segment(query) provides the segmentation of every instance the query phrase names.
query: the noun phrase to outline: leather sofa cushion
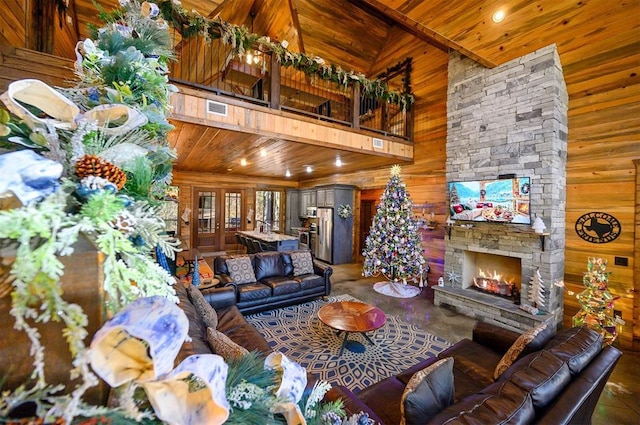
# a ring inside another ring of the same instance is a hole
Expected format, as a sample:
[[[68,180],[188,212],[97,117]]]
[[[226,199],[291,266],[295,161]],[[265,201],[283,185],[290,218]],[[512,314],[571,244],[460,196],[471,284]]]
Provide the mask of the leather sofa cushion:
[[[271,288],[261,283],[257,283],[252,283],[240,285],[239,284],[237,288],[238,292],[238,300],[239,302],[251,300],[265,299],[269,297],[272,291]]]
[[[491,385],[481,392],[470,396],[459,402],[445,409],[426,423],[442,425],[447,424],[467,424],[471,425],[488,424],[496,425],[501,424],[524,424],[533,423],[535,418],[535,412],[531,398],[528,393],[510,382],[499,382]]]
[[[272,277],[264,279],[261,282],[272,289],[272,295],[275,296],[294,293],[300,292],[300,284],[298,281],[286,276],[280,276],[276,277]]]
[[[285,275],[289,276],[293,274],[294,269],[292,259],[289,253],[290,252],[281,252],[281,256],[283,261],[284,267],[284,275]]]
[[[402,418],[401,425],[422,425],[442,410],[452,404],[454,400],[453,358],[449,357],[441,360],[415,373],[407,385],[401,399],[401,414]]]
[[[390,377],[364,389],[356,396],[372,409],[376,415],[382,420],[384,424],[400,424],[401,419],[400,406],[400,401],[406,385],[400,381],[395,377]]]
[[[306,290],[315,288],[320,287],[324,287],[325,281],[323,277],[313,274],[305,274],[307,275],[295,276],[295,280],[299,282],[302,290]]]
[[[213,262],[214,270],[214,275],[218,275],[222,274],[229,275],[229,272],[226,264],[226,260],[231,257],[227,256],[221,256],[219,257],[215,257]]]
[[[208,302],[204,297],[201,291],[195,286],[189,283],[187,287],[187,292],[192,303],[196,308],[196,310],[200,315],[205,325],[214,329],[216,329],[218,320],[216,311]]]
[[[254,258],[254,268],[256,280],[260,281],[266,278],[277,276],[286,276],[284,268],[284,263],[281,254],[278,252],[270,252],[264,253],[256,254]]]
[[[544,350],[527,355],[519,360],[502,374],[499,379],[500,382],[509,381],[526,391],[530,393],[533,404],[536,409],[543,408],[553,400],[565,387],[571,381],[571,375],[567,363],[558,357]]]
[[[478,383],[484,388],[494,382],[493,375],[496,366],[500,360],[501,356],[494,351],[480,344],[474,342],[468,339],[464,339],[440,353],[438,358],[454,357],[454,371],[459,372],[455,375],[461,377],[465,376]],[[462,393],[456,388],[456,395],[458,399],[466,394]],[[458,388],[458,380],[456,379],[456,386]]]
[[[267,354],[272,351],[266,340],[262,337],[255,327],[248,323],[235,305],[217,310],[219,320],[217,330],[225,334],[234,342],[250,351],[256,351]]]
[[[583,326],[579,327],[565,329],[557,333],[549,342],[545,347],[545,350],[566,362],[572,375],[580,373],[602,349],[602,336],[593,330]]]
[[[175,283],[174,288],[179,301],[179,305],[187,317],[189,324],[189,329],[188,334],[191,338],[191,341],[182,345],[185,351],[181,350],[177,359],[182,360],[191,354],[211,354],[212,352],[207,341],[207,328],[195,306],[192,303],[187,293],[185,286],[181,283]]]

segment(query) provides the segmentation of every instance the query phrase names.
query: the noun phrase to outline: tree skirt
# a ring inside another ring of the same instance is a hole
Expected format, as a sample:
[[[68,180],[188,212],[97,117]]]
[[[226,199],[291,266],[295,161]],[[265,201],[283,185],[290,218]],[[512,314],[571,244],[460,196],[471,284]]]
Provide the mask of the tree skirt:
[[[397,282],[383,281],[385,282],[379,282],[374,284],[373,287],[376,292],[386,295],[398,298],[411,298],[417,296],[421,292],[420,288],[415,287],[410,285]]]
[[[273,349],[283,353],[292,360],[297,362],[320,379],[336,384],[340,384],[356,392],[390,376],[397,374],[430,357],[434,357],[449,346],[448,342],[394,316],[388,315],[385,325],[381,328],[368,334],[376,345],[371,345],[360,335],[356,333],[349,334],[349,339],[361,343],[346,346],[342,356],[338,356],[343,339],[343,335],[325,325],[318,319],[317,310],[329,302],[344,301],[360,301],[348,295],[330,296],[327,301],[319,300],[247,316],[247,320],[263,335]]]

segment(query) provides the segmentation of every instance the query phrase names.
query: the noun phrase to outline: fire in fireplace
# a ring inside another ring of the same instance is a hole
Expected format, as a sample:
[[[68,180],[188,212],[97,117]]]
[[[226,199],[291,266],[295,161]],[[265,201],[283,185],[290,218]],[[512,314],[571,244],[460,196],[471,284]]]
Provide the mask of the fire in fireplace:
[[[505,279],[502,274],[498,273],[495,269],[492,273],[480,268],[479,267],[477,275],[473,277],[473,288],[493,295],[497,295],[508,298],[513,298],[518,291],[514,279]]]

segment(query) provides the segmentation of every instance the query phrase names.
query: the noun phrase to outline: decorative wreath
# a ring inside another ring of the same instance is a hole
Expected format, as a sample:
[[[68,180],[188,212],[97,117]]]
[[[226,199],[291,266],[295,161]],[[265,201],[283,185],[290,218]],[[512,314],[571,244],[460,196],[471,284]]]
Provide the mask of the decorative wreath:
[[[527,183],[523,183],[521,187],[521,193],[526,195],[527,194],[529,193],[530,189],[530,185]]]
[[[345,219],[349,218],[352,214],[352,208],[350,205],[346,204],[341,204],[338,208],[338,214],[340,218]]]

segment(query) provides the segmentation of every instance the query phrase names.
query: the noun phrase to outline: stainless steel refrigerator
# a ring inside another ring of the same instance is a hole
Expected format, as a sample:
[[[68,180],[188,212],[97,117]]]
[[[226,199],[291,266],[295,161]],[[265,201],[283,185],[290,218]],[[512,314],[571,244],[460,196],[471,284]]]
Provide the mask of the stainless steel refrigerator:
[[[333,208],[327,208],[317,207],[317,234],[315,255],[317,259],[324,261],[328,263],[332,263],[333,245]]]

